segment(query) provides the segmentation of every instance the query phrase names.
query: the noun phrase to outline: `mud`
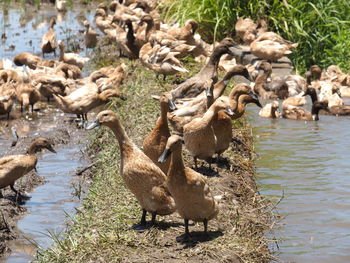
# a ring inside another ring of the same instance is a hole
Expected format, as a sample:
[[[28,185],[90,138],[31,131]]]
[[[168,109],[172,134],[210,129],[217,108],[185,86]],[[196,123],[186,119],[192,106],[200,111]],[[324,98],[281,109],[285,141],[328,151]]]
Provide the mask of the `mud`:
[[[34,138],[39,137],[47,137],[53,144],[58,155],[60,150],[63,146],[68,144],[72,145],[76,145],[85,140],[85,133],[78,129],[74,119],[55,110],[47,108],[31,115],[27,115],[23,117],[17,116],[13,120],[0,122],[0,139],[3,135],[5,140],[0,140],[0,151],[1,149],[0,157],[15,154],[24,154]],[[25,197],[16,199],[14,192],[9,187],[2,189],[4,198],[0,198],[0,261],[10,254],[11,250],[11,241],[24,235],[17,227],[18,220],[24,217],[27,213],[27,209],[25,205],[30,199]],[[35,171],[33,170],[15,182],[15,188],[22,193],[30,193],[38,186],[44,184],[46,180]],[[11,148],[11,143],[13,139],[11,135],[11,127],[15,127],[20,137],[16,146]],[[45,115],[40,117],[41,129],[34,131],[31,122],[38,122],[39,115]],[[45,155],[47,152],[38,153],[38,164],[45,161]],[[85,184],[88,184],[88,180],[85,180],[85,175],[89,173],[87,169],[83,174]],[[84,157],[83,152],[80,157]]]

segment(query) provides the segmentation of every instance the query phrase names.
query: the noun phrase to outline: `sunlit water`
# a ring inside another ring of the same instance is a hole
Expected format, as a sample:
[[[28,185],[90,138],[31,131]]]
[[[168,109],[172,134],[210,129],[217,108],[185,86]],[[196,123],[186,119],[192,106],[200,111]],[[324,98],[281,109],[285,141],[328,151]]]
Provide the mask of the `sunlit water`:
[[[37,167],[38,174],[44,177],[47,183],[38,187],[31,193],[32,197],[25,205],[29,212],[19,221],[18,227],[23,234],[21,238],[11,243],[12,254],[3,262],[12,263],[20,263],[32,261],[36,249],[32,242],[43,248],[48,248],[53,242],[48,232],[57,234],[65,229],[66,214],[73,215],[79,203],[79,199],[73,195],[75,190],[72,184],[77,183],[78,178],[74,176],[77,167],[84,165],[84,161],[80,159],[83,145],[63,145],[55,147],[57,154],[46,152],[40,155]],[[29,5],[24,6],[18,3],[9,6],[0,3],[0,35],[6,34],[6,39],[0,40],[0,59],[5,58],[13,59],[14,55],[23,52],[33,52],[41,57],[41,51],[40,47],[41,37],[48,29],[50,19],[55,17],[57,22],[55,29],[57,38],[71,44],[83,46],[82,41],[82,32],[84,28],[82,22],[86,19],[92,22],[94,13],[86,7],[73,7],[64,15],[58,14],[52,5],[46,4],[42,5],[39,11]],[[57,119],[65,116],[58,110],[37,112],[28,117],[33,120],[24,121],[17,108],[13,110],[12,116],[16,119],[8,122],[9,127],[1,130],[5,133],[0,134],[0,157],[6,152],[11,142],[10,133],[10,127],[15,126],[20,136],[35,136],[40,129],[42,134],[57,127]],[[53,58],[53,54],[46,54],[45,58]],[[82,136],[82,132],[78,132],[72,136]],[[0,126],[8,121],[0,120]],[[21,118],[22,122],[17,122],[17,118]],[[84,49],[81,54],[85,55]],[[60,51],[57,49],[57,56]]]
[[[268,195],[278,200],[284,194],[284,198],[276,209],[286,218],[282,221],[283,227],[276,233],[277,237],[285,240],[279,243],[280,251],[280,259],[286,262],[350,262],[350,198],[350,167],[349,156],[350,142],[347,137],[350,129],[350,117],[320,116],[320,121],[316,122],[297,121],[281,119],[275,120],[260,118],[256,107],[249,107],[249,114],[255,137],[255,147],[259,158],[256,163],[261,193]]]

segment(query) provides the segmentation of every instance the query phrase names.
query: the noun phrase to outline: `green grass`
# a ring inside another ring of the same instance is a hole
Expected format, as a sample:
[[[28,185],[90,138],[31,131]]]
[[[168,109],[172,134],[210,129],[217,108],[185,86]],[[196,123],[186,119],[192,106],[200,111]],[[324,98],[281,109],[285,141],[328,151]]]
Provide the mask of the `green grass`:
[[[255,20],[261,18],[268,19],[269,29],[278,33],[290,41],[299,43],[299,47],[295,50],[291,56],[295,67],[300,71],[305,71],[310,65],[318,64],[324,67],[333,64],[339,65],[343,70],[350,70],[350,63],[348,59],[350,52],[350,2],[346,0],[330,0],[311,1],[289,0],[271,0],[267,1],[255,0],[240,1],[236,0],[195,0],[191,1],[179,0],[173,1],[163,0],[165,12],[165,19],[168,21],[179,21],[183,23],[187,19],[192,18],[197,20],[200,24],[200,29],[199,31],[204,38],[210,41],[223,38],[224,36],[233,35],[235,23],[238,17],[250,17]]]

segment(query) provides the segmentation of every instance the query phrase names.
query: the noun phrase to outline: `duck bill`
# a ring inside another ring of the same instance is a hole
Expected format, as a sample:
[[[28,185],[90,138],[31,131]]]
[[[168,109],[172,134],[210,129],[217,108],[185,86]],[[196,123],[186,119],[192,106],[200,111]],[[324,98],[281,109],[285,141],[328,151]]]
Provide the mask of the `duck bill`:
[[[47,151],[48,150],[53,153],[57,153],[53,148],[51,145],[47,147]]]
[[[169,149],[165,149],[161,156],[159,157],[158,161],[159,163],[163,163],[166,162],[166,161],[170,155],[171,154],[171,150]]]
[[[337,90],[336,92],[341,99],[342,95],[340,91],[341,90]]]
[[[232,117],[235,116],[235,112],[228,106],[225,110],[226,113]]]
[[[210,87],[206,89],[206,96],[208,97],[212,97],[212,92],[210,88]]]
[[[261,101],[257,100],[253,102],[258,106],[258,107],[263,108],[263,107],[260,102]]]
[[[249,96],[256,100],[258,100],[258,98],[256,94],[254,94],[251,90],[248,94]]]
[[[96,121],[88,125],[85,129],[87,130],[91,130],[97,127],[99,128],[101,126],[99,121],[97,119]]]
[[[168,106],[170,111],[173,111],[177,109],[176,105],[175,104],[172,100],[169,99],[168,102]]]

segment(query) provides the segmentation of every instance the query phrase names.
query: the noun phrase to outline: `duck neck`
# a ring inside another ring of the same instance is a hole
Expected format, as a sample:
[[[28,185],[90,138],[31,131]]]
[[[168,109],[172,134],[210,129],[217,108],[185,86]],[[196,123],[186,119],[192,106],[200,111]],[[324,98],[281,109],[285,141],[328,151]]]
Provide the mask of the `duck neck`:
[[[35,144],[32,144],[27,150],[27,154],[30,155],[34,155],[42,149]]]
[[[127,36],[127,44],[129,45],[134,43],[135,39],[133,27],[132,22],[128,23],[127,24],[128,29]]]
[[[133,143],[132,142],[126,133],[125,130],[121,124],[119,120],[115,120],[111,125],[108,125],[109,127],[113,132],[116,137],[120,147],[120,150],[123,157],[126,153],[127,155],[133,147]]]
[[[161,103],[161,113],[160,117],[157,121],[157,125],[156,126],[160,128],[161,126],[164,130],[164,131],[170,134],[170,133],[167,120],[168,106],[168,104],[166,103]]]
[[[239,96],[239,97],[236,110],[234,111],[235,113],[234,117],[237,118],[239,118],[244,114],[246,105],[251,102],[252,102],[252,98],[248,95],[244,95],[246,94]]]
[[[277,109],[276,107],[271,107],[271,118],[275,118],[273,119],[277,118],[277,117],[276,113]]]
[[[170,176],[174,174],[179,174],[183,175],[185,174],[179,171],[183,171],[185,168],[185,166],[182,157],[182,147],[183,146],[179,145],[173,149],[171,155],[171,159],[168,173],[169,175]]]
[[[201,71],[202,72],[204,72],[210,76],[212,76],[215,72],[218,66],[221,56],[228,52],[224,49],[222,48],[218,48],[214,50],[208,62],[205,66]]]
[[[151,34],[154,29],[154,21],[152,20],[150,20],[146,22],[147,25],[145,30],[146,40],[149,41],[149,38]]]
[[[202,118],[202,120],[203,124],[208,125],[210,125],[219,109],[216,108],[215,104],[212,104],[209,108],[205,113]]]
[[[62,48],[64,47],[60,48],[59,61],[64,61],[64,48]]]
[[[309,94],[311,98],[313,104],[318,101],[317,95],[315,90],[313,90],[309,92]]]
[[[234,112],[237,110],[238,104],[238,100],[241,95],[245,94],[245,92],[235,89],[233,89],[230,93],[228,97],[229,97],[230,107]]]

